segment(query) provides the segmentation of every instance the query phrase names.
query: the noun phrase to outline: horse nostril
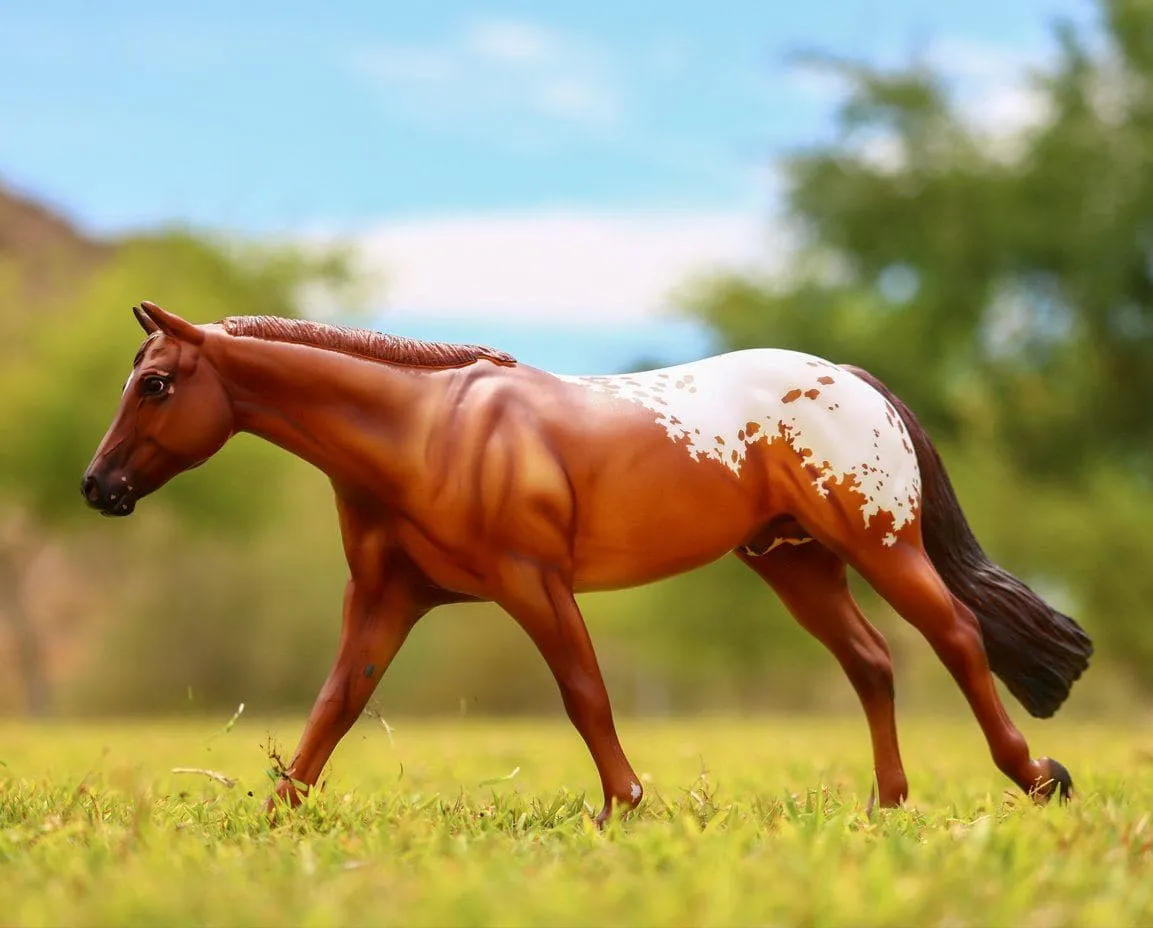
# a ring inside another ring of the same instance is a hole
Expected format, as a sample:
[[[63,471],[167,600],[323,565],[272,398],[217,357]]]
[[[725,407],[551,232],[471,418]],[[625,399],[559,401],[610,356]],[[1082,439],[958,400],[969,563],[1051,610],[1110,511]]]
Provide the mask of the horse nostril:
[[[90,504],[94,504],[98,502],[100,498],[100,488],[98,482],[95,477],[91,475],[86,475],[82,481],[81,486],[81,492],[84,497]]]

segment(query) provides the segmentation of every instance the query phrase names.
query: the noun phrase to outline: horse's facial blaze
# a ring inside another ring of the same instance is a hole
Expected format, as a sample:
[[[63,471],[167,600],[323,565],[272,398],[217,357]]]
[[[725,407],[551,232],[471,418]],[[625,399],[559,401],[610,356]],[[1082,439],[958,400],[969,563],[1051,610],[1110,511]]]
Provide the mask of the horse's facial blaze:
[[[232,406],[219,375],[200,346],[161,332],[152,332],[137,356],[137,362],[126,384],[115,416],[82,480],[81,491],[89,505],[107,515],[124,516],[132,513],[138,500],[164,485],[178,474],[207,460],[224,445],[235,429]]]

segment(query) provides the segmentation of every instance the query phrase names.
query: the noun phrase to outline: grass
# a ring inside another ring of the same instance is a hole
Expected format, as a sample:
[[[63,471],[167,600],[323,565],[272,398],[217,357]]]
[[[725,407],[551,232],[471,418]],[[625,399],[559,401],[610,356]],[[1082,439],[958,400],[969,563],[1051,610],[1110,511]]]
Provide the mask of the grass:
[[[337,752],[325,788],[280,827],[269,827],[259,808],[270,787],[268,739],[290,751],[302,720],[268,723],[242,717],[229,731],[218,721],[0,725],[0,923],[16,925],[190,924],[411,925],[683,924],[942,925],[1120,925],[1153,923],[1153,736],[1140,727],[1056,721],[1027,728],[1037,753],[1051,752],[1072,770],[1080,796],[1073,806],[1037,808],[1005,789],[971,719],[904,721],[902,729],[912,792],[909,808],[865,817],[871,762],[864,723],[856,719],[701,719],[622,723],[622,737],[648,791],[641,811],[599,833],[589,822],[586,803],[599,804],[593,768],[576,734],[564,722],[395,721],[391,736],[378,720],[364,719]],[[174,767],[208,768],[236,779],[231,787],[203,773],[172,773]]]

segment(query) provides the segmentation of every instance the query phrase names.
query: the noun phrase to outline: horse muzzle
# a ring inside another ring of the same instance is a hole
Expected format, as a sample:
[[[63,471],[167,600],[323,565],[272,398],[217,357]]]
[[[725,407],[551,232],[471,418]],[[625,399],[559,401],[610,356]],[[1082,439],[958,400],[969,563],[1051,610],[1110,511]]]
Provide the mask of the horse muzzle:
[[[126,477],[103,481],[90,472],[82,480],[80,490],[89,506],[108,516],[128,516],[134,511],[138,495],[134,487],[129,484]]]

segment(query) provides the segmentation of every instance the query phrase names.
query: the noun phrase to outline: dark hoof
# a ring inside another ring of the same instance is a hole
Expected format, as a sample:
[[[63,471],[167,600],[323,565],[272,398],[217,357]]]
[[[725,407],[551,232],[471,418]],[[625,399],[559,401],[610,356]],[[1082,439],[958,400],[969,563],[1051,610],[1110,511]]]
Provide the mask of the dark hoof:
[[[1040,783],[1036,791],[1040,797],[1047,801],[1056,793],[1060,802],[1064,804],[1073,798],[1074,790],[1071,776],[1066,768],[1059,762],[1051,758],[1043,758],[1049,769],[1048,780]]]

